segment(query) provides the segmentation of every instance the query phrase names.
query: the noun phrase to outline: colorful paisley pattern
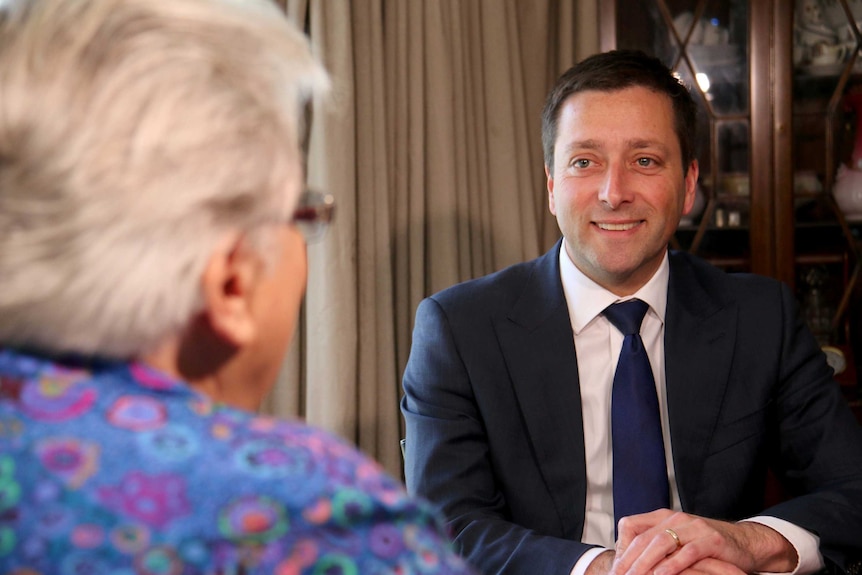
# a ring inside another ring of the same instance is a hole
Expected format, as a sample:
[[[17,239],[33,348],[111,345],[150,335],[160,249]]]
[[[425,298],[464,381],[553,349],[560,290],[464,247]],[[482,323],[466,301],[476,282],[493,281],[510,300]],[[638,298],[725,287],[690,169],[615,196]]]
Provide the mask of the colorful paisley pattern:
[[[343,441],[305,425],[260,416],[215,404],[182,383],[140,364],[68,362],[64,363],[0,348],[0,573],[70,575],[92,574],[139,575],[243,574],[308,575],[415,573],[467,574],[471,571],[451,550],[440,522],[427,504],[408,497],[399,483]]]

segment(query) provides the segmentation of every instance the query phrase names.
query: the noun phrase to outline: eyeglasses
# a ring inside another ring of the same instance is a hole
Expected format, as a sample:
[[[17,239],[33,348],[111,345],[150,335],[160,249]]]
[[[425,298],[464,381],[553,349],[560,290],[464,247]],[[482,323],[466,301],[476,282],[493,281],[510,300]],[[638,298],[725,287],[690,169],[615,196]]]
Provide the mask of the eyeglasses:
[[[292,216],[291,223],[295,225],[305,239],[307,244],[320,239],[323,235],[334,217],[335,201],[332,195],[306,189],[300,196],[298,205]]]

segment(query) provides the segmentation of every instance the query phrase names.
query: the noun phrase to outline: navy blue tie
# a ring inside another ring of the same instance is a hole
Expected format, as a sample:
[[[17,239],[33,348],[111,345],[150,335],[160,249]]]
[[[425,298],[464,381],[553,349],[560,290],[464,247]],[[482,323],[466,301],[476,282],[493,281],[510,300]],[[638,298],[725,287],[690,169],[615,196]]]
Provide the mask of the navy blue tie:
[[[635,299],[611,305],[605,309],[604,315],[625,336],[613,381],[611,416],[613,460],[613,493],[615,528],[622,517],[669,507],[669,489],[660,415],[653,374],[640,333],[640,327],[649,305],[641,300]]]

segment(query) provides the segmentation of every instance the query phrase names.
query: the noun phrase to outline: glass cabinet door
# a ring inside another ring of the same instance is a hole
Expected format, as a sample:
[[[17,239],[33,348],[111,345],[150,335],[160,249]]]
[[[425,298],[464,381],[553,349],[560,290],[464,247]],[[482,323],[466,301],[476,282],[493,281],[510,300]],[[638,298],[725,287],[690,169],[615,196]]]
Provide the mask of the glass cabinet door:
[[[862,230],[862,60],[859,56],[860,41],[859,26],[862,21],[862,0],[797,0],[794,4],[792,46],[793,88],[793,139],[792,166],[795,258],[797,292],[809,325],[823,345],[847,345],[858,328],[851,319],[858,320],[859,238]]]
[[[704,1],[644,0],[621,0],[616,3],[615,48],[639,49],[656,56],[673,69],[690,89],[700,108],[700,174],[694,211],[683,219],[674,240],[674,247],[695,253],[726,269],[751,272],[751,181],[750,168],[752,121],[750,97],[749,34],[749,3],[741,0]]]
[[[749,271],[778,278],[794,289],[806,321],[824,348],[837,349],[846,361],[845,371],[837,377],[848,389],[859,390],[862,357],[862,185],[862,0],[618,0],[601,3],[600,36],[602,49],[635,48],[656,55],[674,70],[692,90],[701,110],[701,137],[699,193],[695,211],[683,220],[674,240],[676,248],[690,251],[729,271]],[[851,390],[852,400],[862,415],[862,404]]]

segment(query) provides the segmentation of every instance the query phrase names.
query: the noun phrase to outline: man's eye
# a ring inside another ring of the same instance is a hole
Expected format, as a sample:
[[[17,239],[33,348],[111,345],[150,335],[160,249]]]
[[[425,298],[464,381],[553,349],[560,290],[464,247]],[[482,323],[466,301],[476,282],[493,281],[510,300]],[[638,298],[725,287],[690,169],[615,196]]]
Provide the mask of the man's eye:
[[[650,158],[639,158],[637,161],[638,165],[642,167],[649,167],[654,164],[654,161]]]
[[[587,159],[577,159],[572,162],[573,167],[581,169],[589,167],[591,162]]]

